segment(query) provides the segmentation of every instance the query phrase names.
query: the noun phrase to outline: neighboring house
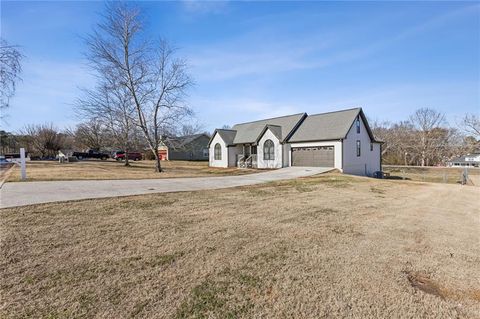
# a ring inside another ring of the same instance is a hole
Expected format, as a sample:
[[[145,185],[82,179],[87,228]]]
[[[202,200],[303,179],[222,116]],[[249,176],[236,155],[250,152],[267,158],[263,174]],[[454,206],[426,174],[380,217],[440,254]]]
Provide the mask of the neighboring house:
[[[233,167],[278,168],[292,166],[315,166],[336,168],[343,172],[358,175],[371,175],[375,172],[381,170],[381,142],[375,139],[361,108],[356,108],[314,115],[303,113],[234,125],[231,129],[216,129],[209,143],[209,165],[213,167]]]
[[[454,158],[447,162],[447,166],[453,167],[454,166],[468,166],[479,167],[480,165],[480,152],[478,152],[471,154],[467,154],[467,155]]]
[[[166,153],[167,160],[208,160],[209,153],[208,149],[208,145],[210,138],[210,136],[206,134],[196,134],[194,135],[190,135],[178,137],[168,137],[163,141],[163,145],[167,147]]]

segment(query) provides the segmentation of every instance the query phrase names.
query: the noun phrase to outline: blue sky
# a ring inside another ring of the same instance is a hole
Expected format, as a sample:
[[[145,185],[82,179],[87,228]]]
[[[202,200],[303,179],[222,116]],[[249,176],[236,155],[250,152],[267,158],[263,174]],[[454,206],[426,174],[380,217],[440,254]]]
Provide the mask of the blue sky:
[[[143,2],[138,4],[146,10],[151,35],[165,37],[181,49],[179,53],[188,59],[196,86],[190,91],[189,101],[199,120],[209,130],[228,124],[300,112],[312,114],[361,105],[369,118],[392,121],[405,119],[418,107],[431,107],[445,113],[451,125],[465,112],[480,112],[480,6],[478,2],[200,2]],[[1,1],[1,36],[11,43],[20,45],[25,56],[23,78],[11,103],[7,120],[2,127],[15,132],[26,124],[52,122],[61,128],[77,124],[71,105],[79,93],[78,88],[92,86],[93,80],[83,58],[84,46],[81,37],[90,32],[104,6],[103,2],[39,1],[32,2]]]

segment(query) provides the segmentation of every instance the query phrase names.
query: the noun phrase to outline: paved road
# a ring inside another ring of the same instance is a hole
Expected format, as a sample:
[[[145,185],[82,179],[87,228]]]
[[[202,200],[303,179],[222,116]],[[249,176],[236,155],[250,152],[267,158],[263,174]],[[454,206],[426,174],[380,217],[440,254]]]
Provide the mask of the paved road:
[[[62,181],[34,182],[6,182],[0,190],[0,208],[29,205],[33,204],[72,200],[99,198],[167,192],[189,191],[224,188],[256,184],[265,182],[289,179],[314,175],[329,171],[331,168],[314,167],[310,168],[300,167],[289,167],[276,170],[253,174],[237,176],[182,178],[130,180]]]

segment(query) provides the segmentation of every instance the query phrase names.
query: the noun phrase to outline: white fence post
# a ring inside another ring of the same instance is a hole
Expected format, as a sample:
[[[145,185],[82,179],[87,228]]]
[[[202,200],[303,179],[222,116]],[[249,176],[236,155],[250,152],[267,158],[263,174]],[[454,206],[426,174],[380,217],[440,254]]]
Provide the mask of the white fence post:
[[[26,175],[26,163],[25,152],[25,148],[20,148],[20,157],[21,175],[21,180],[26,180],[27,176]]]

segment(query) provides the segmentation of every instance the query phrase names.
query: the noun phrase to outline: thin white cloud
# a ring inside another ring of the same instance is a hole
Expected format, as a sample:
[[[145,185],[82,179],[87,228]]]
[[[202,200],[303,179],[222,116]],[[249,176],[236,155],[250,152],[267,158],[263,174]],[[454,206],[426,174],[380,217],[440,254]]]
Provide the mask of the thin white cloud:
[[[257,30],[253,33],[247,33],[235,39],[224,42],[191,49],[190,60],[197,78],[203,81],[217,81],[246,76],[267,74],[273,77],[275,73],[297,70],[316,69],[352,61],[367,57],[387,48],[395,43],[420,34],[428,30],[442,25],[450,21],[474,13],[478,13],[479,5],[472,5],[434,17],[418,25],[413,26],[393,35],[388,36],[371,43],[358,43],[355,39],[356,29],[344,30],[333,33],[324,33],[316,31],[305,33],[299,38],[289,38],[284,39],[278,36],[275,29]]]
[[[226,11],[228,1],[211,1],[191,0],[182,0],[182,8],[189,13],[197,14],[220,13]]]
[[[251,38],[243,36],[238,39],[231,40],[228,42],[215,45],[210,45],[203,48],[193,48],[189,60],[197,76],[203,80],[220,80],[229,79],[241,76],[260,74],[272,74],[278,72],[310,68],[312,64],[319,64],[319,60],[313,56],[332,46],[333,36],[329,34],[305,36],[303,39],[285,40],[276,38],[269,34],[258,35],[252,35]]]

